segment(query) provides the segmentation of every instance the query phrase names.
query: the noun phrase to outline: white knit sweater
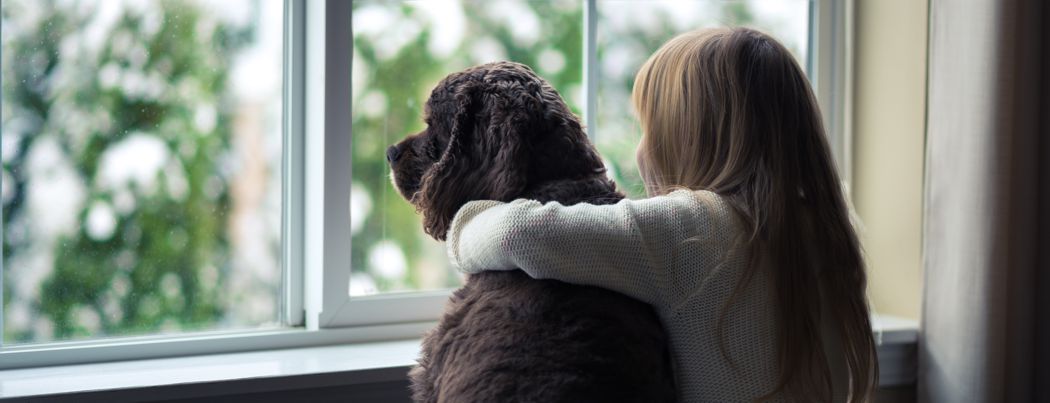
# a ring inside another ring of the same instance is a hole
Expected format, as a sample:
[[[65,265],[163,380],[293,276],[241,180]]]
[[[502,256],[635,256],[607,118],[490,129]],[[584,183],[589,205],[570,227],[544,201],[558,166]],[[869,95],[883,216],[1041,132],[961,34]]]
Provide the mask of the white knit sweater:
[[[771,391],[777,378],[773,291],[767,276],[759,272],[736,299],[725,316],[723,343],[732,363],[728,362],[718,347],[717,320],[746,267],[749,253],[743,246],[744,228],[728,204],[717,193],[681,190],[662,196],[639,200],[624,200],[614,205],[581,204],[570,206],[525,200],[511,202],[479,201],[466,204],[454,217],[446,244],[451,262],[465,273],[519,268],[537,279],[552,279],[610,289],[653,305],[669,335],[681,402],[725,402],[750,401]],[[842,401],[841,377],[836,376],[836,401]]]

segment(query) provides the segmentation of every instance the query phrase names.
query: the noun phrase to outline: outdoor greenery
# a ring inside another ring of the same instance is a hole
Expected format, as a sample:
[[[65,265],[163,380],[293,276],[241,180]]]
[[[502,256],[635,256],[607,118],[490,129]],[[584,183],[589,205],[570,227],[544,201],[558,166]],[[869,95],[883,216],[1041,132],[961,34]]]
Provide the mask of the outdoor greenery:
[[[224,327],[244,322],[276,320],[275,304],[260,318],[239,318],[230,314],[239,297],[228,293],[231,279],[231,189],[233,177],[233,101],[227,89],[233,56],[253,40],[257,27],[250,22],[239,26],[210,16],[194,2],[168,0],[148,4],[146,9],[119,7],[117,19],[106,26],[95,19],[104,4],[30,0],[3,2],[3,184],[4,340],[14,343]],[[275,286],[259,291],[275,295]]]

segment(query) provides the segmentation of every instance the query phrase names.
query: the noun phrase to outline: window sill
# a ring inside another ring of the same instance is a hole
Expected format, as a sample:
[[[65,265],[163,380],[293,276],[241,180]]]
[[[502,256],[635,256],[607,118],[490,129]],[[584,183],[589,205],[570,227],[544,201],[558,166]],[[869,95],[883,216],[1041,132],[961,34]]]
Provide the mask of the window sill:
[[[414,363],[419,351],[419,340],[370,343],[184,357],[8,370],[0,371],[0,400],[17,400],[31,398],[50,398],[57,400],[135,401],[158,399],[191,399],[209,396],[269,392],[279,390],[317,388],[398,381],[404,381],[407,371]]]
[[[917,347],[919,335],[918,322],[914,320],[884,315],[877,315],[872,318],[872,325],[876,334],[877,350],[880,376],[879,381],[879,387],[893,387],[913,385],[917,382]]]
[[[419,352],[419,339],[412,340],[366,343],[157,359],[5,370],[0,372],[0,400],[20,400],[24,399],[121,401],[162,399],[191,399],[212,396],[260,393],[287,390],[400,382],[397,388],[407,396],[403,387],[408,369],[414,364]],[[874,320],[875,330],[883,330],[879,347],[880,387],[906,386],[915,384],[917,329],[915,321],[883,316]]]

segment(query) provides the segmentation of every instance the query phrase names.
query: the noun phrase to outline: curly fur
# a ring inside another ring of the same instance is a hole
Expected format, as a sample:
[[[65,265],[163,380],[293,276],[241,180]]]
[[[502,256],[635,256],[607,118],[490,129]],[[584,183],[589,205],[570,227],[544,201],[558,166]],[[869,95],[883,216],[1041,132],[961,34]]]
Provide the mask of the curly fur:
[[[464,287],[454,293],[438,326],[425,337],[420,362],[410,373],[414,399],[419,402],[664,402],[675,400],[667,337],[650,306],[611,291],[550,280],[535,280],[520,271],[483,273],[469,276]],[[426,104],[426,129],[399,142],[388,151],[395,187],[423,213],[425,232],[443,241],[455,212],[467,201],[483,199],[509,201],[520,197],[566,204],[585,202],[596,204],[615,203],[623,198],[605,172],[601,159],[584,133],[579,122],[552,87],[522,64],[502,62],[483,65],[449,75],[436,86]]]

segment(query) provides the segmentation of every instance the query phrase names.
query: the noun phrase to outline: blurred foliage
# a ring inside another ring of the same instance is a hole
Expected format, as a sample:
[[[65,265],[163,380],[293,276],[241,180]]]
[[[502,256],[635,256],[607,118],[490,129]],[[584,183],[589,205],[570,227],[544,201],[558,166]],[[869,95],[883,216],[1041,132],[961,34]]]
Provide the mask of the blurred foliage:
[[[204,16],[195,3],[169,0],[149,4],[160,17],[150,20],[144,13],[123,6],[118,20],[105,33],[96,52],[76,39],[87,35],[95,9],[81,3],[29,0],[5,0],[2,9],[4,25],[26,21],[26,13],[39,13],[33,25],[3,30],[3,145],[16,150],[4,150],[5,195],[3,209],[4,304],[6,313],[14,298],[22,298],[37,319],[26,327],[5,326],[4,341],[19,342],[149,333],[210,327],[224,318],[229,301],[223,290],[230,258],[227,220],[230,198],[223,163],[231,147],[231,104],[225,90],[232,56],[253,39],[255,26],[234,27]],[[31,220],[26,197],[46,173],[32,172],[31,150],[42,141],[57,142],[61,161],[68,161],[84,193],[75,228],[48,242]],[[133,136],[156,138],[166,149],[172,165],[183,172],[161,169],[150,180],[156,187],[147,189],[135,180],[115,186],[105,183],[101,163],[108,150]],[[50,245],[52,249],[39,255],[54,259],[38,290],[14,289],[18,275],[28,276],[41,267],[12,267],[12,256],[39,253],[32,248]],[[99,204],[117,207],[111,235],[90,234],[89,211]],[[98,79],[106,69],[137,77],[143,86],[115,85]],[[201,104],[215,107],[214,124],[199,124]],[[160,91],[148,91],[151,80],[164,80]],[[130,192],[132,209],[120,210]]]

